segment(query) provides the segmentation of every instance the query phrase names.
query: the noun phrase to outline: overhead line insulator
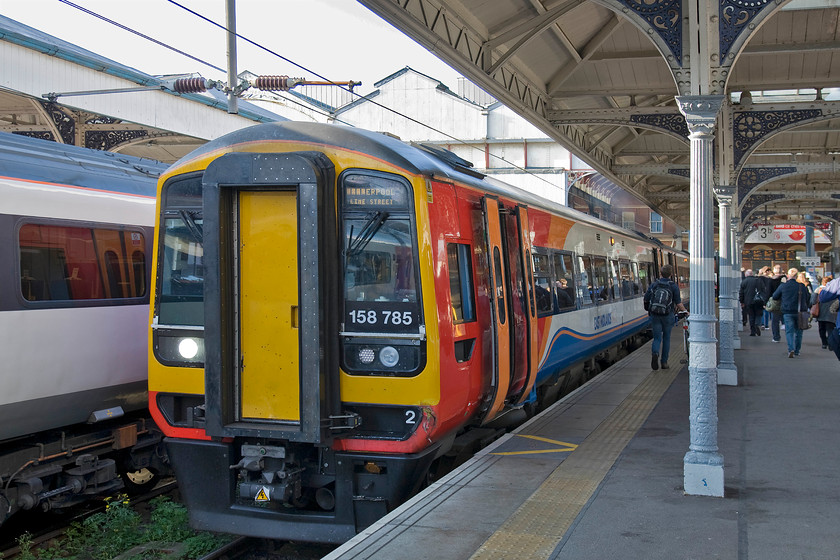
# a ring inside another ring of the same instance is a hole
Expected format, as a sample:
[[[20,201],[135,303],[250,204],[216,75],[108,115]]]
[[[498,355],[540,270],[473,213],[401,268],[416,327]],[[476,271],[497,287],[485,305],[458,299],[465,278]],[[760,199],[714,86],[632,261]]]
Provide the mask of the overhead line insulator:
[[[291,78],[285,75],[260,75],[253,82],[254,87],[263,90],[288,91],[303,81],[301,78]]]
[[[172,90],[178,93],[201,93],[205,92],[209,89],[215,87],[216,82],[200,77],[193,77],[191,78],[180,78],[174,81]]]

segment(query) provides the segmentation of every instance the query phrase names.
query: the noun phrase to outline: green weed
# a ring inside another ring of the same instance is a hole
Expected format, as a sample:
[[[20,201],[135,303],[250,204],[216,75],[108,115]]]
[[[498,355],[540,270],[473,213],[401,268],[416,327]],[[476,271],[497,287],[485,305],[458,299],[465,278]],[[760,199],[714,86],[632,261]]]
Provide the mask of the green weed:
[[[187,509],[182,505],[173,502],[167,497],[157,497],[151,501],[150,522],[144,523],[140,515],[133,510],[127,496],[122,495],[108,500],[105,511],[93,515],[82,522],[72,524],[63,537],[40,548],[34,546],[31,535],[25,534],[18,539],[20,552],[16,559],[21,560],[109,560],[141,544],[155,541],[162,542],[180,542],[184,544],[184,552],[180,560],[192,560],[205,555],[230,540],[230,536],[196,532],[189,528]],[[136,556],[136,560],[152,560],[161,556],[154,551],[150,550]]]

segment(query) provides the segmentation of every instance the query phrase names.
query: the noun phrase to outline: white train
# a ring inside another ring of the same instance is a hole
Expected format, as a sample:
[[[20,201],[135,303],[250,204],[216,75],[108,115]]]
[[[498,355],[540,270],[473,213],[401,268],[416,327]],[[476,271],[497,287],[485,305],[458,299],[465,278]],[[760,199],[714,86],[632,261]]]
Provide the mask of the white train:
[[[152,461],[159,436],[153,424],[137,413],[146,409],[147,371],[147,326],[156,180],[166,165],[156,162],[0,132],[0,318],[0,343],[3,357],[0,414],[0,523],[18,509],[53,509],[75,504],[94,494],[117,489],[122,483],[117,472],[133,472],[127,483],[140,484],[147,480],[134,477],[141,468],[147,477],[158,467]]]

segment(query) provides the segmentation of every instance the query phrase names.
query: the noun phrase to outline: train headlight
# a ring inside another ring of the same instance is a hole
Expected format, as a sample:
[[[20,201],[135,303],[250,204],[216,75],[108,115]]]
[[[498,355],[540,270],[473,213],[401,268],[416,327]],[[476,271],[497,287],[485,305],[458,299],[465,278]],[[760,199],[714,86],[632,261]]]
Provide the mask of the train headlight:
[[[359,352],[359,362],[363,364],[372,364],[375,358],[375,353],[373,349],[369,348],[362,348]]]
[[[174,366],[200,367],[205,359],[205,349],[201,331],[187,332],[175,329],[162,332],[158,330],[154,331],[153,342],[155,358],[163,364]]]
[[[422,357],[420,344],[412,341],[407,344],[397,341],[376,340],[372,341],[366,340],[356,343],[344,340],[342,346],[342,366],[345,372],[351,375],[392,376],[400,376],[409,377],[417,374],[422,364]],[[200,356],[203,350],[199,350]]]
[[[397,365],[400,357],[399,353],[395,347],[391,346],[386,346],[380,350],[379,355],[380,362],[387,367],[393,367]]]
[[[194,358],[198,354],[199,348],[198,344],[196,340],[192,338],[184,338],[179,342],[178,347],[179,354],[184,358],[189,360]]]

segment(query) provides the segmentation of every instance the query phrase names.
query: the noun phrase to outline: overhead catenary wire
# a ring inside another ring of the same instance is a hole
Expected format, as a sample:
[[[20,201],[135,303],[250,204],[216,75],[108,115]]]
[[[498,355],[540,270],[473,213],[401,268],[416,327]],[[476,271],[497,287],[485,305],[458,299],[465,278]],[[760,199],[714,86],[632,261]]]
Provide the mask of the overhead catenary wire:
[[[496,154],[487,153],[475,144],[452,135],[433,126],[380,103],[367,96],[358,93],[326,77],[235,31],[231,31],[225,26],[182,4],[175,0],[166,0],[170,3],[200,19],[266,52],[359,98],[363,98],[374,105],[430,130],[456,143],[470,148],[499,161],[503,162],[524,173],[532,176],[556,188],[554,183]],[[60,2],[154,43],[162,47],[223,73],[228,72],[224,69],[131,28],[77,4],[69,0],[58,0]],[[336,118],[332,115],[311,108],[312,111],[342,123],[351,124]],[[234,88],[237,84],[229,84],[229,88]],[[289,100],[286,96],[281,96],[285,99]]]
[[[122,24],[68,0],[60,0],[58,1],[99,19],[154,43],[167,49],[191,59],[223,73],[227,72],[226,70],[203,60],[186,52],[160,41]]]
[[[435,132],[460,144],[476,150],[482,151],[469,142],[454,136],[433,126],[405,114],[397,110],[382,104],[366,96],[356,93],[352,89],[348,89],[318,73],[246,37],[237,32],[231,31],[225,26],[187,7],[175,0],[166,0],[170,3],[223,30],[227,33],[232,33],[237,37],[258,48],[265,51],[298,68],[338,87],[359,98],[364,98],[374,105]],[[556,186],[549,181],[495,154],[488,154],[493,158],[498,159],[525,173],[529,174],[553,186]]]

